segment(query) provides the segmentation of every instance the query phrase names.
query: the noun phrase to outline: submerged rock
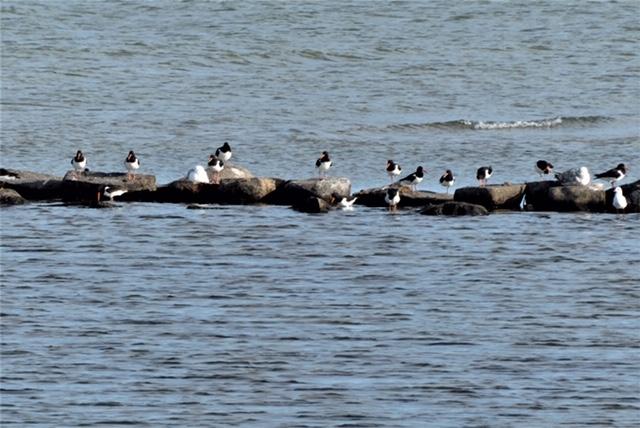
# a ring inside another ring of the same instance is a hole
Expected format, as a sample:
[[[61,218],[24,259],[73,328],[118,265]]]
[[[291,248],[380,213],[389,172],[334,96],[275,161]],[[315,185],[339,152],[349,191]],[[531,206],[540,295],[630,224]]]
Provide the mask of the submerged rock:
[[[454,201],[459,202],[464,202],[484,206],[487,210],[506,209],[519,209],[522,199],[525,194],[526,184],[504,184],[502,185],[489,185],[481,187],[466,187],[457,189],[454,194]]]
[[[400,198],[399,207],[418,207],[446,202],[453,200],[453,195],[426,191],[413,191],[407,186],[399,186]],[[373,207],[387,207],[388,205],[385,199],[387,187],[365,189],[353,195],[358,198],[355,204]],[[394,185],[388,187],[399,187]]]
[[[458,216],[469,215],[473,216],[482,215],[488,215],[489,211],[482,205],[453,201],[439,204],[433,204],[426,207],[420,211],[421,214],[426,215],[437,215]]]
[[[326,213],[331,209],[331,205],[323,199],[315,196],[310,196],[300,200],[291,205],[294,210],[306,213]]]
[[[26,201],[16,190],[7,188],[0,188],[0,205],[15,205],[24,204]]]

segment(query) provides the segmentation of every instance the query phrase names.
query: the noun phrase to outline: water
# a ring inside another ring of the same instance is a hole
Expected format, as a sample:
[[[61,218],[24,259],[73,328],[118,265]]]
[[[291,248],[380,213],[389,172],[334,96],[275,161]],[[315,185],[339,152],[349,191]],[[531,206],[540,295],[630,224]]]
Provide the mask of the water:
[[[1,422],[8,426],[506,426],[635,426],[640,418],[638,215],[500,213],[484,218],[437,218],[365,208],[319,216],[299,214],[285,207],[215,207],[199,211],[172,204],[128,204],[106,211],[45,204],[2,209],[2,379]],[[534,180],[533,162],[544,157],[561,170],[586,164],[594,173],[624,162],[632,167],[628,181],[636,180],[640,160],[639,5],[635,2],[333,2],[184,2],[6,1],[2,2],[2,166],[64,174],[76,149],[83,149],[93,170],[117,171],[131,148],[141,157],[142,171],[155,174],[161,184],[177,178],[227,140],[234,148],[234,159],[259,175],[293,178],[310,176],[320,151],[329,150],[336,164],[331,173],[351,178],[354,190],[386,183],[385,162],[391,157],[409,171],[421,163],[429,171],[421,189],[438,190],[437,177],[448,167],[458,174],[457,186],[473,184],[476,167],[491,163],[495,182]]]

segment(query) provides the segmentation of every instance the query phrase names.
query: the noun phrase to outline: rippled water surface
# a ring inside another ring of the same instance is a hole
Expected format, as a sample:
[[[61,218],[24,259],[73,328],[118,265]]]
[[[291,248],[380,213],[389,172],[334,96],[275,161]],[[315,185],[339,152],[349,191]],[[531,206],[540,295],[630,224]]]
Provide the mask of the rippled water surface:
[[[364,207],[315,216],[273,206],[212,206],[192,211],[183,205],[131,203],[103,210],[37,203],[2,209],[1,418],[2,426],[527,426],[637,426],[640,416],[640,280],[639,215],[496,213],[484,218],[429,218],[408,210],[395,213]],[[429,171],[421,189],[438,190],[437,177],[448,167],[458,174],[457,186],[474,184],[476,167],[491,163],[495,182],[534,180],[533,161],[544,157],[561,170],[586,164],[595,173],[625,161],[631,167],[627,182],[637,179],[640,162],[639,4],[635,2],[394,2],[2,1],[1,166],[63,175],[78,147],[87,154],[90,169],[117,171],[130,148],[141,156],[142,172],[155,174],[161,184],[177,179],[226,140],[234,147],[234,160],[259,175],[289,178],[313,176],[313,163],[322,150],[329,150],[335,162],[332,174],[350,177],[354,190],[386,184],[385,161],[394,158],[408,171],[421,163]]]

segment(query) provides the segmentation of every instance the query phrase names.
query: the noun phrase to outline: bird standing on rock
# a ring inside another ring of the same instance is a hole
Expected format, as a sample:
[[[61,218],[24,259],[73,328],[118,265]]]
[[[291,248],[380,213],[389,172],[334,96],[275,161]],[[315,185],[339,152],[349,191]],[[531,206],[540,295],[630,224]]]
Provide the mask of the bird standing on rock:
[[[627,200],[623,194],[623,190],[619,187],[615,187],[613,191],[614,191],[614,195],[612,203],[614,208],[619,212],[622,210],[623,212],[625,208],[626,208],[628,204]]]
[[[399,189],[395,188],[388,188],[386,192],[385,198],[385,202],[388,204],[389,210],[395,210],[400,201],[400,196]]]
[[[609,170],[605,172],[599,174],[595,174],[595,178],[598,179],[609,180],[613,188],[616,182],[621,180],[625,177],[627,170],[626,164],[620,163],[616,167]]]
[[[439,181],[441,185],[447,188],[447,195],[449,192],[449,188],[453,185],[455,181],[455,177],[452,172],[451,170],[446,170],[446,172],[440,177]]]
[[[417,185],[423,181],[424,175],[424,170],[422,166],[418,166],[415,172],[410,174],[407,176],[400,180],[400,184],[407,185],[411,187],[415,192],[417,189]]]
[[[537,160],[535,167],[535,171],[540,175],[541,179],[543,175],[547,175],[550,174],[553,170],[553,165],[550,163],[544,160]]]
[[[133,151],[129,151],[128,155],[125,160],[124,163],[127,170],[127,178],[130,180],[133,176],[134,170],[135,172],[138,168],[139,170],[140,164],[139,159],[138,159]]]
[[[326,174],[329,169],[332,165],[332,161],[330,160],[329,155],[327,151],[323,151],[321,157],[317,159],[315,165],[319,172],[320,177],[326,176]]]
[[[216,149],[215,156],[222,160],[223,162],[227,162],[232,156],[232,151],[230,146],[228,142],[225,142],[222,146]]]
[[[491,165],[487,167],[483,166],[483,167],[478,168],[477,172],[476,177],[479,182],[479,185],[482,187],[486,185],[488,180],[491,176],[493,172]]]
[[[190,181],[194,183],[209,183],[209,178],[207,173],[204,167],[200,165],[196,165],[196,166],[188,171],[186,178]]]
[[[393,160],[389,159],[387,162],[386,170],[392,182],[396,177],[400,175],[402,169],[401,169],[400,165],[394,162]]]
[[[585,186],[589,185],[591,179],[589,171],[586,167],[583,166],[579,168],[573,168],[563,172],[555,174],[556,179],[563,185],[580,185]]]
[[[219,184],[220,180],[220,173],[224,168],[224,162],[215,155],[213,154],[209,156],[208,167],[214,172],[213,177],[212,183]]]
[[[71,163],[75,171],[82,172],[86,169],[87,160],[86,159],[81,150],[78,150],[75,156],[72,158]]]

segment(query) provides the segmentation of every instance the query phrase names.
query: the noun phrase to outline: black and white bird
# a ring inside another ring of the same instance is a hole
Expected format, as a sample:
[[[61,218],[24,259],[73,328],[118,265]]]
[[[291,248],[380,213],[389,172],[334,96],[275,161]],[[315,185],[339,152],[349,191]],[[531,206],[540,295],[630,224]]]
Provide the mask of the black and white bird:
[[[545,160],[538,160],[535,165],[535,171],[540,175],[541,179],[543,175],[549,175],[553,170],[553,165]]]
[[[222,160],[223,162],[227,162],[232,156],[232,151],[230,146],[228,142],[225,142],[222,146],[216,149],[215,156]]]
[[[400,196],[399,189],[397,188],[388,188],[385,195],[385,201],[388,205],[389,209],[392,210],[396,209],[396,208],[400,201]]]
[[[133,175],[134,171],[135,171],[140,168],[140,162],[133,151],[129,151],[128,155],[125,160],[124,163],[127,170],[129,180]]]
[[[196,165],[194,168],[190,169],[187,173],[186,179],[194,183],[210,183],[209,178],[207,173],[204,167],[200,165]]]
[[[400,180],[400,184],[407,185],[411,187],[414,191],[417,190],[417,185],[423,181],[425,171],[422,166],[418,166],[415,172],[412,173]]]
[[[332,162],[327,151],[323,151],[321,157],[317,159],[315,165],[319,172],[320,177],[326,176],[326,174],[329,169],[332,165]]]
[[[78,150],[75,156],[72,158],[71,163],[75,171],[81,172],[85,171],[86,167],[87,161],[86,157],[83,154],[81,150]]]
[[[480,186],[484,186],[487,184],[487,180],[492,176],[493,171],[491,166],[485,166],[478,168],[476,176]]]
[[[588,169],[584,166],[577,168],[573,168],[563,172],[555,174],[556,179],[563,185],[579,185],[586,186],[590,184],[591,178]]]
[[[612,203],[614,208],[619,212],[627,207],[628,204],[627,200],[623,194],[622,188],[618,187],[614,187],[613,191],[614,193],[613,199]]]
[[[110,186],[105,186],[102,192],[102,196],[107,199],[111,200],[115,197],[117,197],[127,193],[127,189],[118,188]]]
[[[401,174],[402,169],[399,164],[396,163],[392,160],[390,158],[387,162],[386,170],[391,180],[391,183],[397,177]]]
[[[601,179],[610,181],[613,188],[616,182],[620,181],[625,177],[627,172],[627,168],[625,164],[621,163],[616,166],[616,167],[604,172],[599,174],[595,174],[595,179]]]
[[[215,184],[219,184],[220,180],[220,173],[224,168],[224,162],[215,155],[211,154],[208,161],[208,168],[214,173],[213,178],[211,182]]]
[[[446,172],[440,177],[439,181],[441,185],[447,188],[447,193],[449,193],[449,188],[453,185],[455,181],[455,177],[452,171],[450,170],[446,170]]]

